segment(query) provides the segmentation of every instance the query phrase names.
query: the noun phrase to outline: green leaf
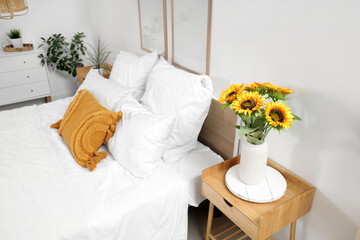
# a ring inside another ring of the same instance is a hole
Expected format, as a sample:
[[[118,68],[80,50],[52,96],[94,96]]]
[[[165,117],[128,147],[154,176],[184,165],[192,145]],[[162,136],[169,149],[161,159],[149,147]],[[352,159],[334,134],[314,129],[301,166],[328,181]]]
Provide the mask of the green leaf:
[[[254,132],[248,134],[248,135],[256,138],[261,138],[263,134],[263,131],[256,131]]]
[[[265,140],[260,140],[260,139],[247,135],[249,136],[246,136],[248,142],[255,145],[259,145],[265,142],[263,141]]]
[[[300,120],[301,122],[302,119],[296,115],[294,114],[293,113],[294,119],[295,120]]]
[[[222,105],[221,109],[223,110],[227,108],[231,105],[231,102],[226,102]]]
[[[255,131],[258,129],[256,128],[252,128],[245,126],[239,126],[238,135],[239,138],[243,137],[244,135]]]

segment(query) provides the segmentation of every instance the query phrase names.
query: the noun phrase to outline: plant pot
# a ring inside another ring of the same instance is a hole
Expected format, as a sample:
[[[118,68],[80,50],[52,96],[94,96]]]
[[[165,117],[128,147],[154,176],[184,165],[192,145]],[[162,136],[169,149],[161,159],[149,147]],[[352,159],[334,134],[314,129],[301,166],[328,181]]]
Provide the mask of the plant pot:
[[[239,171],[239,176],[242,181],[248,185],[256,185],[262,182],[265,178],[267,161],[268,153],[268,146],[266,142],[262,144],[258,145],[250,144],[245,140],[241,147],[241,155]]]
[[[14,48],[23,48],[23,43],[22,38],[19,38],[15,39],[10,39],[11,43],[12,44]]]
[[[96,66],[92,67],[92,69],[98,70],[96,71],[101,75],[103,75],[104,69],[105,68],[99,68],[101,69],[94,67]]]

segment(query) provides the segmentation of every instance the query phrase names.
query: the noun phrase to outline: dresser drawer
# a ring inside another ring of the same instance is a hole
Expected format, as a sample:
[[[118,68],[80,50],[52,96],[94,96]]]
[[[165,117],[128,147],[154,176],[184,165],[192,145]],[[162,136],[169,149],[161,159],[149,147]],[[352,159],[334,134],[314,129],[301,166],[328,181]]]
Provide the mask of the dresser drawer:
[[[11,87],[0,89],[0,105],[3,105],[21,101],[24,100],[28,100],[38,98],[38,97],[49,96],[51,93],[48,81],[43,81],[41,82],[37,82],[29,84],[16,86],[15,87]]]
[[[14,87],[20,85],[29,84],[34,82],[47,81],[47,76],[45,68],[31,68],[33,69],[28,69],[11,72],[0,73],[0,88]]]
[[[3,72],[17,71],[22,69],[26,69],[33,68],[41,67],[40,59],[37,56],[40,54],[37,52],[33,53],[14,56],[8,56],[0,58],[0,73]]]
[[[202,181],[202,194],[222,212],[238,226],[249,236],[253,239],[256,239],[258,235],[258,226],[248,218],[240,211],[234,207],[228,202],[218,193],[206,183]]]

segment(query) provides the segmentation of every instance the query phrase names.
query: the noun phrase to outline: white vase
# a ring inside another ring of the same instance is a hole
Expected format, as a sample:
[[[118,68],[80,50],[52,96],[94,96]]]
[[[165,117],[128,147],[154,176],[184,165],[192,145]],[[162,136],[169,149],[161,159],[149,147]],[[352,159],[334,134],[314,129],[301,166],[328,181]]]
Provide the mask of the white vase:
[[[23,48],[23,43],[22,38],[18,38],[16,39],[9,39],[11,40],[11,44],[12,44],[14,48]]]
[[[251,185],[255,185],[261,183],[265,178],[267,161],[268,153],[268,146],[266,142],[262,144],[258,145],[250,144],[245,138],[245,140],[241,147],[241,155],[239,171],[239,176],[241,180],[246,184]]]

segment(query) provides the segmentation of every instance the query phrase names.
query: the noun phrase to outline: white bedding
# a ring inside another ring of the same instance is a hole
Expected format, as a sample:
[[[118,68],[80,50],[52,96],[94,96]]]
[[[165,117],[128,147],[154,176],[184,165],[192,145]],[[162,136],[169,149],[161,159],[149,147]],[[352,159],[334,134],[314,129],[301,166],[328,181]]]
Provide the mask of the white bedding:
[[[196,148],[191,151],[178,160],[169,164],[169,166],[177,172],[187,183],[188,190],[189,196],[189,205],[197,207],[205,198],[201,193],[201,180],[202,170],[219,163],[223,161],[221,157],[206,146],[198,142]]]
[[[87,231],[83,217],[82,209],[70,188],[63,170],[59,166],[59,162],[55,153],[50,146],[46,136],[41,128],[40,121],[35,107],[28,107],[22,109],[0,112],[0,239],[14,240],[21,239],[87,239]]]
[[[49,129],[49,125],[61,119],[71,99],[64,99],[30,109],[33,115],[39,114],[42,129],[45,134],[41,134],[40,127],[35,133],[30,123],[20,121],[17,125],[23,126],[20,132],[9,132],[16,137],[9,139],[6,132],[14,128],[13,122],[29,114],[29,108],[16,109],[18,117],[1,115],[0,134],[1,134],[0,177],[0,239],[65,239],[99,239],[103,240],[122,239],[187,239],[187,222],[188,188],[185,181],[177,173],[164,163],[159,166],[151,177],[145,180],[136,178],[119,165],[110,155],[99,163],[96,169],[92,172],[79,166],[73,158],[68,148],[55,129]],[[49,141],[41,147],[37,146],[39,153],[36,158],[25,155],[30,142],[35,144],[29,134],[45,137]],[[44,217],[52,214],[62,217],[53,223],[52,218]],[[29,184],[33,187],[24,192],[24,184]],[[66,200],[57,202],[58,195]],[[52,169],[46,173],[41,173],[48,168]],[[32,171],[38,168],[42,171]],[[48,237],[38,237],[42,234]],[[60,181],[61,176],[66,180]],[[66,181],[69,183],[65,189]],[[18,226],[17,221],[23,225]],[[47,148],[50,153],[45,153]],[[48,200],[53,200],[51,205]],[[18,138],[19,144],[15,143]],[[38,181],[39,186],[35,186]]]

